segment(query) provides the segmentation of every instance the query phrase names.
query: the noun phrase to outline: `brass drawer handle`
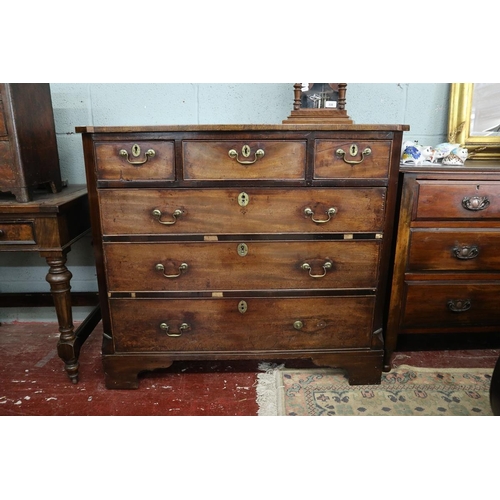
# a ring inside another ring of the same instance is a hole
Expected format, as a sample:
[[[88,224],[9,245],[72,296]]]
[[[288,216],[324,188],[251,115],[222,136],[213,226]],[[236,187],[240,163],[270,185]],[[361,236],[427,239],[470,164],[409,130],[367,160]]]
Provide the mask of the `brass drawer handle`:
[[[182,263],[179,267],[179,273],[174,275],[169,275],[165,274],[164,269],[165,271],[164,265],[160,263],[156,264],[155,268],[157,271],[161,271],[164,277],[169,279],[176,278],[180,277],[188,268],[188,264],[186,263]]]
[[[183,212],[179,209],[174,210],[172,214],[172,219],[174,220],[168,221],[162,221],[161,218],[163,214],[162,213],[159,209],[153,209],[152,214],[159,223],[165,225],[172,225],[176,223],[177,222],[177,218],[181,216]]]
[[[319,275],[312,274],[312,268],[308,262],[304,263],[301,265],[301,269],[306,270],[309,272],[309,276],[313,278],[320,278],[324,277],[327,273],[327,270],[332,268],[332,264],[330,261],[326,261],[322,266],[324,271],[323,274]]]
[[[265,153],[263,149],[258,149],[255,153],[254,160],[240,160],[239,155],[236,150],[232,149],[228,153],[229,156],[234,159],[239,163],[243,165],[250,165],[255,163],[259,159],[263,157]],[[246,145],[242,149],[242,156],[246,158],[250,156],[250,147]]]
[[[357,161],[358,160],[348,160],[345,158],[346,152],[340,148],[336,150],[336,155],[341,158],[342,158],[345,163],[352,165],[356,165],[361,163],[364,161],[365,157],[370,156],[372,152],[371,148],[367,147],[362,151],[361,156],[361,160]],[[353,157],[357,155],[358,149],[354,143],[350,148],[350,155]]]
[[[460,260],[469,260],[478,257],[479,253],[479,249],[477,245],[473,245],[469,246],[465,245],[463,246],[457,246],[452,249],[453,255],[456,258]]]
[[[5,233],[4,232],[4,231],[0,229],[0,237],[3,237]]]
[[[449,300],[447,303],[448,308],[453,312],[464,312],[470,309],[471,307],[471,300],[469,299],[457,299],[453,300]]]
[[[466,209],[472,211],[480,211],[485,209],[491,204],[487,196],[483,197],[475,196],[473,197],[464,197],[462,201],[462,206]]]
[[[119,155],[122,156],[126,157],[127,162],[132,165],[136,166],[145,164],[148,160],[150,158],[154,157],[156,153],[153,149],[148,149],[145,153],[145,159],[141,161],[130,161],[129,157],[129,153],[124,149],[123,149],[119,151]],[[135,145],[134,145],[132,153],[134,157],[134,149]]]
[[[304,213],[306,216],[310,216],[312,221],[317,224],[322,224],[326,223],[330,221],[333,215],[337,214],[337,209],[334,207],[329,208],[325,213],[328,215],[328,218],[323,220],[315,219],[313,210],[308,207],[304,209]]]
[[[187,323],[183,322],[179,327],[179,332],[174,332],[170,333],[170,327],[166,322],[162,322],[160,325],[160,329],[170,337],[179,337],[185,332],[190,330],[190,325]]]

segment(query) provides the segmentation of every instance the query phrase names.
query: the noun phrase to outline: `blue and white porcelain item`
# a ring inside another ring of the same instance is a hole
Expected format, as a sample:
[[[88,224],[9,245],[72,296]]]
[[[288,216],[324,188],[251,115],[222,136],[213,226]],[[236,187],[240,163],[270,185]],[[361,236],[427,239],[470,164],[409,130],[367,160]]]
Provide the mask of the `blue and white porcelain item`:
[[[468,156],[468,151],[466,148],[458,147],[452,150],[447,156],[443,158],[442,163],[443,165],[456,166],[463,166]]]
[[[421,164],[424,160],[420,150],[417,146],[413,145],[407,145],[403,151],[401,160],[403,164],[409,163],[413,163],[416,165]]]

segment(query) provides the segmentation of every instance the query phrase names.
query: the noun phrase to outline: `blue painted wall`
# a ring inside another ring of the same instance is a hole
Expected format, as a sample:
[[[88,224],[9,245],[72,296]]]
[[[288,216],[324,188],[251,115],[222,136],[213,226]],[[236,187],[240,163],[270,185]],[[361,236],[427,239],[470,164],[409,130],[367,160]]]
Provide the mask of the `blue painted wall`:
[[[293,83],[240,84],[146,84],[52,83],[51,88],[62,177],[71,184],[85,184],[85,175],[81,136],[74,132],[76,126],[150,125],[161,124],[278,124],[290,114],[293,98]],[[411,130],[405,134],[405,139],[418,140],[421,145],[434,145],[446,140],[450,83],[445,83],[349,83],[347,89],[347,112],[356,124],[409,124]],[[33,292],[45,292],[49,289],[45,278],[47,267],[44,260],[36,254],[5,253],[0,253],[0,293]],[[96,277],[90,237],[86,237],[74,245],[68,256],[67,266],[73,274],[72,289],[76,291],[97,291]],[[56,321],[55,312],[50,308],[30,309],[0,308],[0,321]],[[75,308],[74,315],[76,320],[83,319],[88,312],[87,308]]]

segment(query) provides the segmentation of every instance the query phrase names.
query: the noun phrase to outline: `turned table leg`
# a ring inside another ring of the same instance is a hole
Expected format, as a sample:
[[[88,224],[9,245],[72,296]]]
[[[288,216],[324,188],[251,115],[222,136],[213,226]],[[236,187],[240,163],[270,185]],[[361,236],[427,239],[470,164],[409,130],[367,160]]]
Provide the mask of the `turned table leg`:
[[[79,352],[75,346],[76,334],[74,330],[72,312],[70,291],[71,289],[70,282],[72,275],[65,265],[67,260],[66,256],[66,252],[58,252],[45,255],[49,270],[46,279],[49,284],[54,302],[59,325],[60,338],[57,346],[59,357],[64,361],[66,371],[71,381],[76,384],[78,381],[78,371],[79,367],[78,358]]]

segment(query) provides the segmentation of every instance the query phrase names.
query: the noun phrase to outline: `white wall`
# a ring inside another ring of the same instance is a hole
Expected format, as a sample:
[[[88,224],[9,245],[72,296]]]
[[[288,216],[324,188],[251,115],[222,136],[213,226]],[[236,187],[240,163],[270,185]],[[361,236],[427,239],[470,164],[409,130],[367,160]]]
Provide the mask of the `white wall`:
[[[144,84],[52,83],[51,88],[62,177],[71,184],[85,184],[85,175],[81,136],[74,131],[76,126],[199,124],[278,124],[289,115],[293,100],[293,83],[241,84]],[[409,124],[411,129],[404,138],[418,140],[420,144],[435,145],[446,140],[447,131],[449,83],[390,83],[386,84],[350,83],[347,88],[347,112],[356,124]],[[44,260],[36,254],[0,252],[0,293],[35,292],[48,292],[49,286],[45,280],[47,269]],[[85,237],[74,245],[68,256],[68,267],[74,276],[71,283],[73,291],[97,291],[95,268],[90,237]],[[24,308],[0,308],[0,321],[57,321],[53,308],[28,309]],[[76,308],[73,315],[76,320],[82,320],[88,312],[88,308]]]

